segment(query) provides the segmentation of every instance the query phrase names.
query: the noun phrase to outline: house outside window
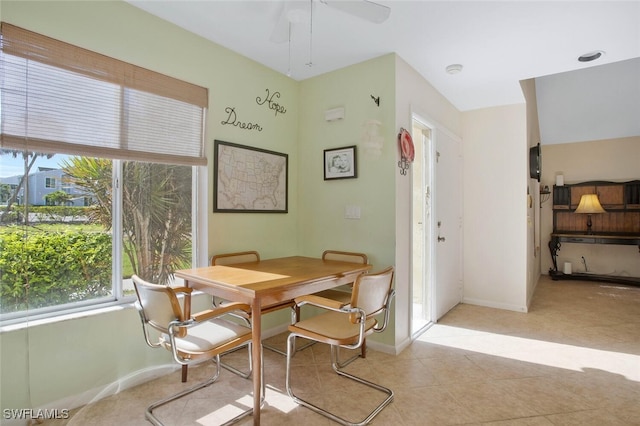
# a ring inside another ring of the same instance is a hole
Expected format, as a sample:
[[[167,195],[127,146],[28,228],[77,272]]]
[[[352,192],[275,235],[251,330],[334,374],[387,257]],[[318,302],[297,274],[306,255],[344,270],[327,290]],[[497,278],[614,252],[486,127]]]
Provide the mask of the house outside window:
[[[9,321],[45,316],[132,299],[133,291],[129,278],[134,273],[152,282],[172,285],[174,270],[192,266],[198,254],[193,223],[197,222],[197,192],[199,166],[206,164],[203,146],[204,119],[208,98],[207,90],[148,70],[135,71],[136,67],[2,22],[2,49],[0,53],[1,105],[0,186],[3,190],[0,212],[0,319]]]

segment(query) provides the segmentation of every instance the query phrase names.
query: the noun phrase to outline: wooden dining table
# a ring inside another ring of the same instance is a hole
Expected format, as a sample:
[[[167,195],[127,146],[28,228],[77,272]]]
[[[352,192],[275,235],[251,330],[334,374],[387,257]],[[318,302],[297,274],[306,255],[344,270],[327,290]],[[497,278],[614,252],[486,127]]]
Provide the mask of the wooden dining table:
[[[352,283],[359,274],[370,270],[371,264],[354,263],[299,256],[291,256],[230,265],[220,265],[175,271],[175,276],[184,280],[186,286],[211,294],[226,300],[246,303],[251,306],[252,320],[252,350],[254,407],[253,411],[254,425],[260,425],[261,387],[261,378],[261,308],[338,286]]]

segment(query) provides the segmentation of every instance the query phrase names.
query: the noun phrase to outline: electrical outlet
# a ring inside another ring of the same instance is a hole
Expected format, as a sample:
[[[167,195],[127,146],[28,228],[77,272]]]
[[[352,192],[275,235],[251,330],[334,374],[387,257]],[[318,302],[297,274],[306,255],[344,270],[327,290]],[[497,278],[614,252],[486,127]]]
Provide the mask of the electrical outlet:
[[[345,218],[348,219],[360,219],[361,215],[361,211],[360,206],[347,205],[346,207],[345,205]]]

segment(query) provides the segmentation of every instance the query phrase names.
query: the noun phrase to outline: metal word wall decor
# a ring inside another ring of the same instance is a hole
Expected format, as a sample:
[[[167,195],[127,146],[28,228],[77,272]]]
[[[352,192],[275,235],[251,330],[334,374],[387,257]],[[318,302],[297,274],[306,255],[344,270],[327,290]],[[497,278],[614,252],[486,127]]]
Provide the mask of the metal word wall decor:
[[[275,111],[275,115],[281,114],[285,114],[287,111],[285,107],[273,101],[274,98],[280,98],[280,93],[276,91],[277,92],[270,93],[270,89],[266,89],[266,96],[263,98],[259,97],[255,98],[258,105],[262,105],[267,104],[268,108]]]
[[[259,124],[255,123],[239,121],[234,107],[228,107],[224,109],[228,115],[226,119],[220,123],[223,125],[232,125],[239,128],[247,130],[253,130],[262,131],[263,129]]]

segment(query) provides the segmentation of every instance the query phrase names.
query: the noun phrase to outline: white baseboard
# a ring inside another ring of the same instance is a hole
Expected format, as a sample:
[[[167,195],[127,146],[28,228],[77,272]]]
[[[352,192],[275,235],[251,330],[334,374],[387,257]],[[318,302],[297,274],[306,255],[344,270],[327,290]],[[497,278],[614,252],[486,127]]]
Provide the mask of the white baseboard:
[[[367,347],[381,352],[393,355],[399,354],[402,349],[399,349],[391,345],[380,343],[370,339],[367,339],[366,344]],[[411,343],[409,341],[409,346]]]
[[[479,299],[467,298],[463,298],[462,303],[470,304],[475,305],[493,308],[513,311],[527,313],[529,308],[526,306],[497,303],[493,301]]]

